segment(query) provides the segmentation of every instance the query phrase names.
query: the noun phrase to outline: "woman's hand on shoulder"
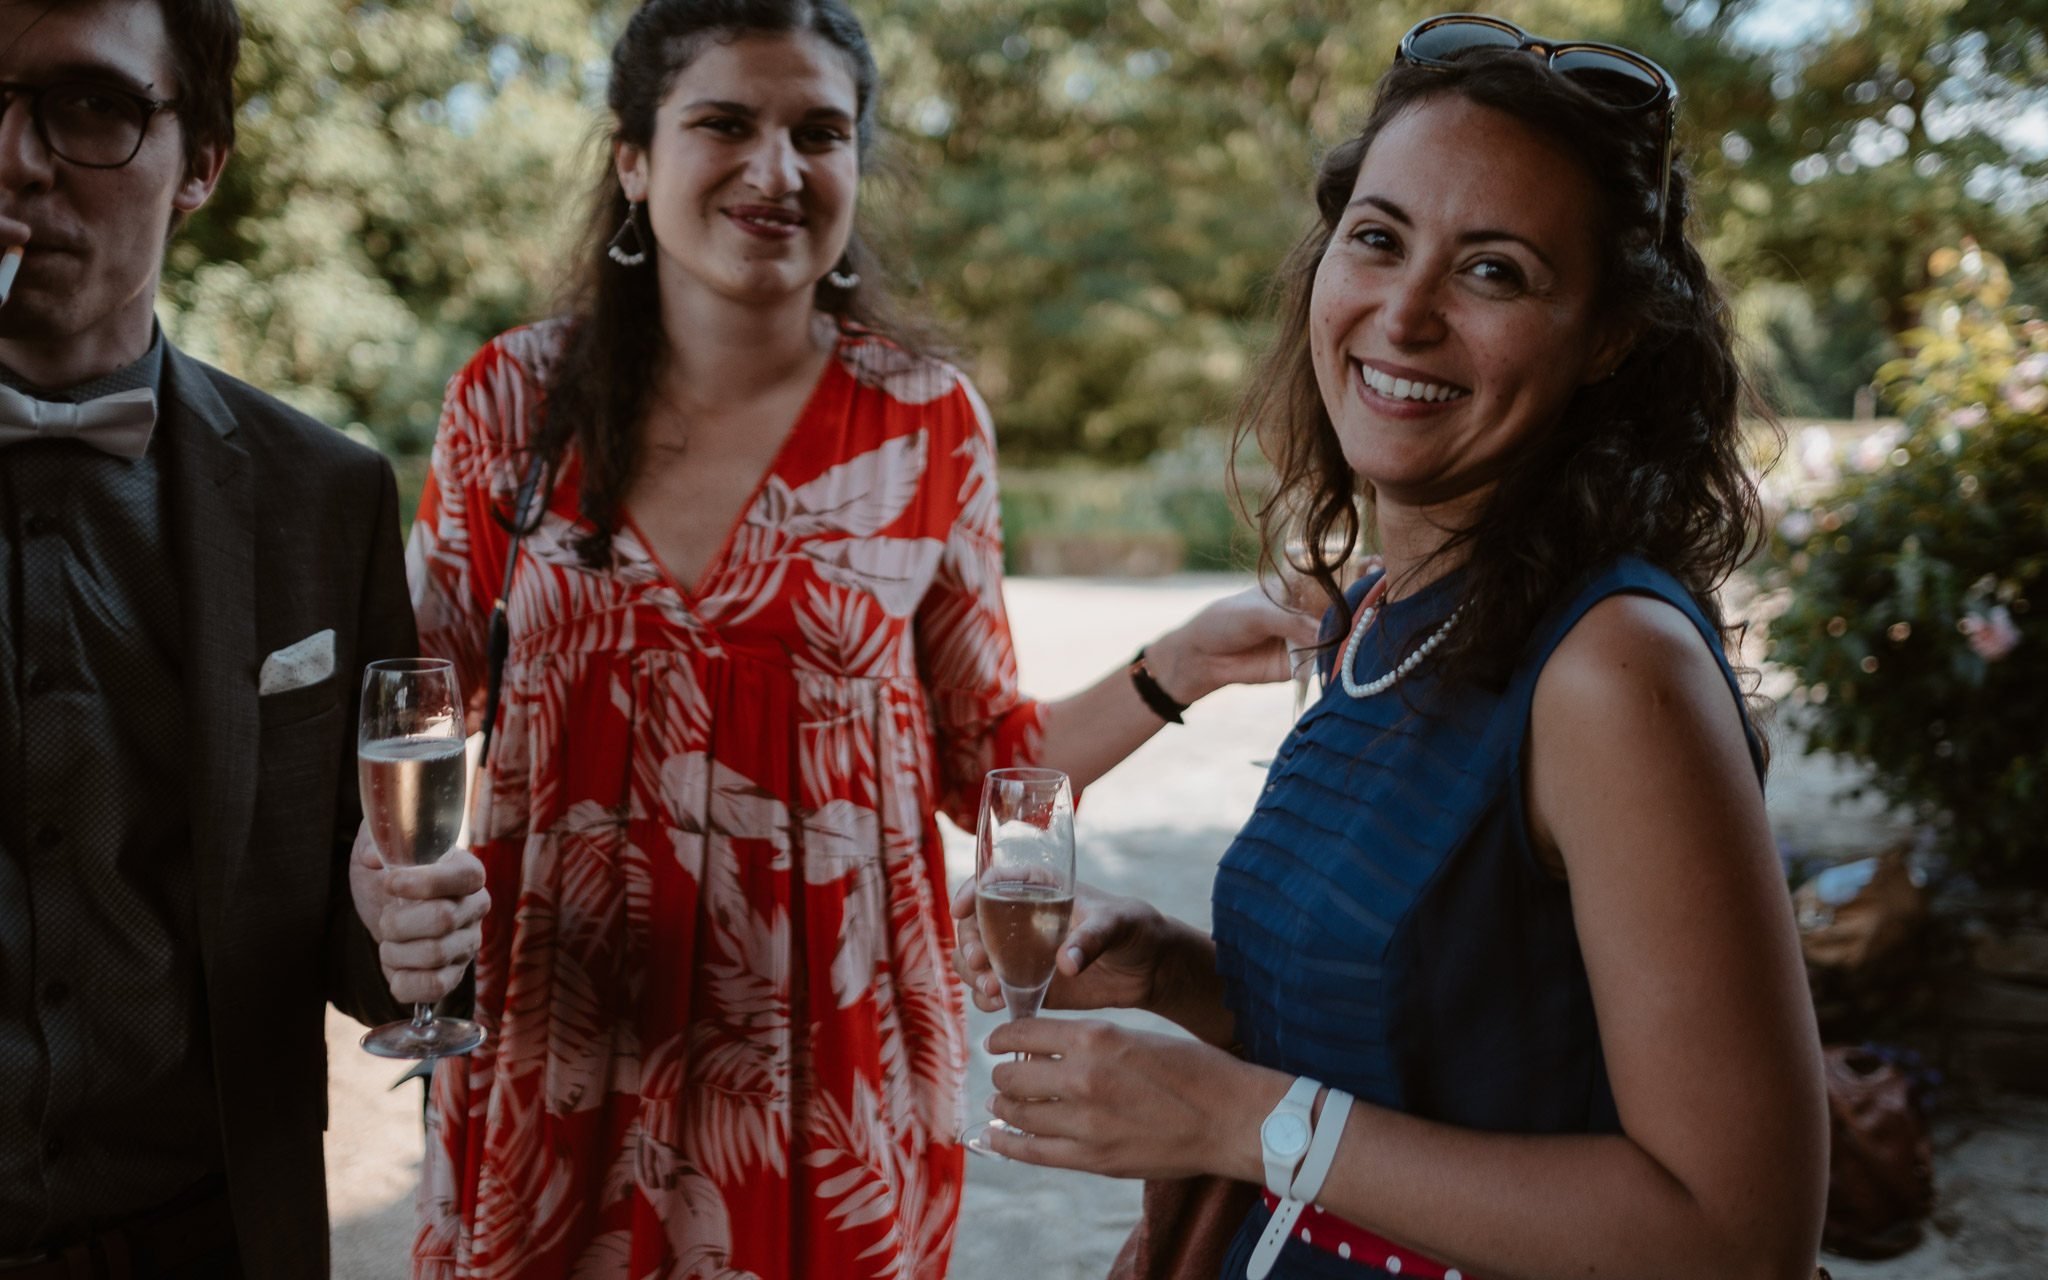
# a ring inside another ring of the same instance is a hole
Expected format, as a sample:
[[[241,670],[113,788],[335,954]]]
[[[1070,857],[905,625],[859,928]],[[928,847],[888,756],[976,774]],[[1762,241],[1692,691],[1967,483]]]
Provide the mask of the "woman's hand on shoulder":
[[[1828,1125],[1818,1040],[1787,893],[1735,696],[1702,636],[1677,608],[1649,597],[1615,596],[1594,607],[1557,648],[1538,681],[1531,716],[1525,800],[1533,840],[1554,847],[1568,874],[1573,916],[1593,995],[1604,1057],[1627,1136],[1684,1186],[1719,1231],[1810,1262],[1825,1193]]]
[[[1061,945],[1055,974],[1046,996],[1045,1007],[1055,1009],[1151,1008],[1159,971],[1170,945],[1174,924],[1148,903],[1136,898],[1112,895],[1083,883],[1077,887],[1071,929]],[[950,910],[959,923],[954,965],[968,987],[977,1007],[990,1012],[1004,1008],[1004,1000],[977,922],[973,880],[968,880],[955,893]]]
[[[1323,603],[1305,592],[1259,584],[1210,603],[1180,627],[1147,646],[1147,667],[1172,698],[1188,704],[1225,685],[1276,682],[1293,677],[1289,651],[1312,648],[1318,640]]]

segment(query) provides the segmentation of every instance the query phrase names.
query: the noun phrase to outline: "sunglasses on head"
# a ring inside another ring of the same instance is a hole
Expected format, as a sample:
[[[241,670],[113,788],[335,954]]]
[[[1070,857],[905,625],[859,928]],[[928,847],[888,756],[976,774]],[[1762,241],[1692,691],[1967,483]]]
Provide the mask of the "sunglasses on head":
[[[1658,243],[1664,237],[1673,154],[1678,86],[1668,72],[1645,56],[1617,46],[1589,41],[1556,41],[1534,35],[1503,19],[1480,14],[1452,13],[1424,19],[1401,38],[1396,59],[1427,68],[1449,68],[1463,55],[1478,49],[1504,49],[1530,52],[1543,57],[1549,66],[1606,104],[1622,111],[1655,111],[1662,115],[1662,149],[1657,199]]]

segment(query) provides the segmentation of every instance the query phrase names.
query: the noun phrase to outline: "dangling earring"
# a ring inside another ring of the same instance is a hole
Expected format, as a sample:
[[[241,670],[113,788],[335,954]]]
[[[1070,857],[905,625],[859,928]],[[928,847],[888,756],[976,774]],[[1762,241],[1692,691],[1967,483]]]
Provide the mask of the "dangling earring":
[[[839,266],[827,275],[826,282],[836,289],[847,291],[854,289],[860,282],[861,276],[853,270],[848,257],[843,255]]]
[[[647,256],[637,221],[637,212],[641,205],[635,202],[629,202],[627,218],[607,246],[607,254],[616,263],[625,267],[635,267],[645,263]],[[630,232],[632,248],[628,250],[623,243]]]

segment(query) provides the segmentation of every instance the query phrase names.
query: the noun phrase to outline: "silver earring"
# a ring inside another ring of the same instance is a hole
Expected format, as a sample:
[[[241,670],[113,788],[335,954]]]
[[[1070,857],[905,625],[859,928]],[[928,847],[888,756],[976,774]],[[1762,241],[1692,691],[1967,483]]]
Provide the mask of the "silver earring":
[[[842,290],[853,290],[860,282],[861,278],[858,273],[850,270],[843,272],[834,269],[826,278],[827,282],[833,287]]]
[[[637,221],[637,213],[640,203],[629,202],[627,218],[607,246],[607,255],[617,264],[627,267],[634,267],[644,264],[647,256]],[[623,243],[630,233],[632,247],[629,251]]]

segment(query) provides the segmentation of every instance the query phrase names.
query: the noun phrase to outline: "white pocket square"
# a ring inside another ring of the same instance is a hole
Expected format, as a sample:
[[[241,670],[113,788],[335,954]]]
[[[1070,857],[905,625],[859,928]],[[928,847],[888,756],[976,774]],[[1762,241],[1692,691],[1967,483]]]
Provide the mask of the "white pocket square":
[[[335,631],[331,628],[317,632],[294,644],[274,652],[265,659],[259,675],[259,696],[267,696],[317,684],[330,678],[335,671]]]

